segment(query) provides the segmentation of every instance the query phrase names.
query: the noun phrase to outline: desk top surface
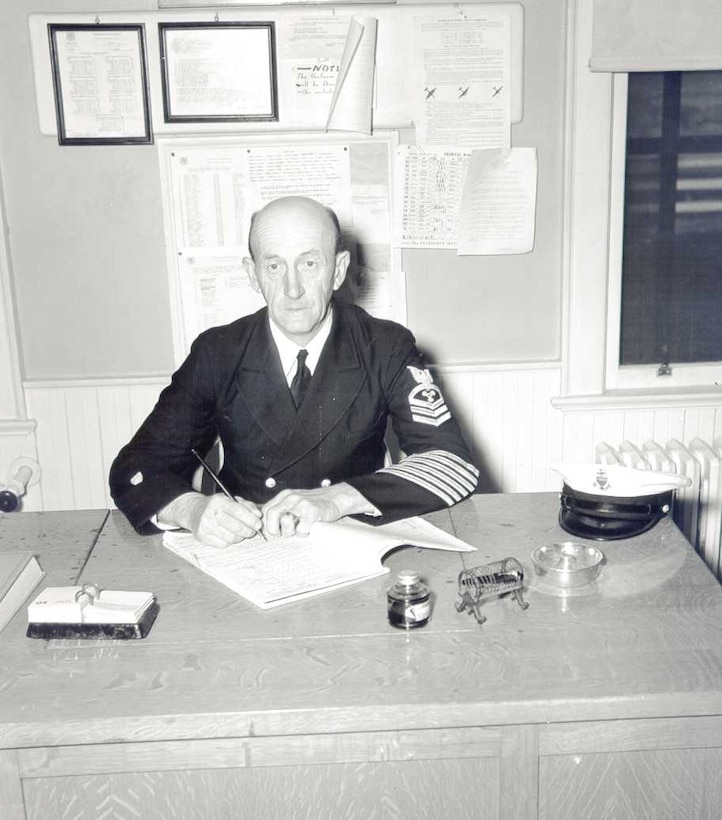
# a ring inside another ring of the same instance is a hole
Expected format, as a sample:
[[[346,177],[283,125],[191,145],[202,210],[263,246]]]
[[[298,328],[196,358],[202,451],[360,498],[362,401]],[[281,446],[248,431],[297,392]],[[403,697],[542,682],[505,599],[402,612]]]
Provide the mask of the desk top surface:
[[[391,577],[383,575],[325,595],[266,611],[259,610],[164,548],[158,536],[138,537],[118,512],[25,513],[0,519],[0,549],[34,549],[47,572],[46,585],[95,582],[107,588],[153,590],[162,609],[148,638],[137,641],[47,641],[26,639],[24,609],[0,634],[4,672],[0,686],[0,735],[2,747],[125,740],[147,740],[595,720],[722,713],[722,588],[668,518],[638,538],[600,544],[607,560],[599,580],[569,595],[546,591],[534,576],[530,556],[536,545],[570,539],[557,525],[557,494],[478,495],[452,509],[429,516],[431,522],[476,546],[479,551],[465,555],[406,547],[389,555],[384,563],[394,571],[402,567],[419,568],[435,595],[430,625],[407,633],[387,623],[385,592]],[[526,612],[508,597],[484,602],[485,625],[454,608],[459,570],[514,555],[524,566]]]

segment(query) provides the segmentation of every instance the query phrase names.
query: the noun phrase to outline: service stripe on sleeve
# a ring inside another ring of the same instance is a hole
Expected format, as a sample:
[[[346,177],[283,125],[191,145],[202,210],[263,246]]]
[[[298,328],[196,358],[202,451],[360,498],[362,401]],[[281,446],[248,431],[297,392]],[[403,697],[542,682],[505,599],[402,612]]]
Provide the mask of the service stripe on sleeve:
[[[476,467],[450,452],[442,450],[434,450],[429,452],[410,455],[400,462],[381,469],[379,472],[394,475],[412,482],[435,494],[449,506],[461,500],[470,494],[476,486],[479,473]]]

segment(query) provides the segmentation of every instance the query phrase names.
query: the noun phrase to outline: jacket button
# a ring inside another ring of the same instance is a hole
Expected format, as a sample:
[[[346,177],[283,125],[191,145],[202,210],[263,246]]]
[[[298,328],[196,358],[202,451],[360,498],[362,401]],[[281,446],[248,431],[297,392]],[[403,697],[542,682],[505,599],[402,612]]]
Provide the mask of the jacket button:
[[[327,478],[324,478],[320,483],[321,488],[326,488],[331,486],[331,480]]]
[[[276,485],[276,480],[272,477],[268,477],[265,481],[265,486],[270,489],[274,488]]]

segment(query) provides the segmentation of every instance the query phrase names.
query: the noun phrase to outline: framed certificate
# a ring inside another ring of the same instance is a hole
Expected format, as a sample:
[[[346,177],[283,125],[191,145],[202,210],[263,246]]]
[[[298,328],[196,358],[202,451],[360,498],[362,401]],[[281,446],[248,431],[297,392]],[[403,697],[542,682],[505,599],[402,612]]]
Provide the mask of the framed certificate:
[[[278,120],[275,39],[274,22],[211,22],[207,23],[159,23],[160,50],[162,66],[164,112],[165,122],[248,121],[274,121]]]
[[[58,139],[61,145],[84,144],[135,144],[152,142],[144,30],[143,25],[51,24],[48,29],[56,108]]]

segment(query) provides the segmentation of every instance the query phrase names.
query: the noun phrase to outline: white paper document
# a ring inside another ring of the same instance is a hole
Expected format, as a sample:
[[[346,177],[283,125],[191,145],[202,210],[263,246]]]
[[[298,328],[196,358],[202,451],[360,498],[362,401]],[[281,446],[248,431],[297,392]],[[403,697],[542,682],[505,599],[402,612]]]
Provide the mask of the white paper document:
[[[167,93],[170,112],[176,117],[213,117],[221,113],[226,116],[270,117],[273,113],[273,81],[270,67],[273,59],[271,40],[267,25],[234,28],[221,25],[187,29],[183,27],[164,29],[166,51]]]
[[[169,531],[163,534],[163,543],[167,548],[263,610],[313,596],[390,572],[381,562],[383,556],[395,547],[405,545],[460,552],[476,551],[474,547],[448,534],[420,518],[411,518],[390,524],[375,527],[352,519],[346,519],[330,524],[318,523],[313,526],[310,535],[265,540],[259,536],[223,550],[203,545],[187,532]]]
[[[351,171],[348,144],[301,141],[293,145],[285,145],[280,141],[273,146],[252,142],[238,148],[179,151],[173,154],[174,194],[177,198],[175,233],[183,250],[198,248],[238,248],[245,256],[250,221],[252,213],[277,197],[302,194],[316,198],[336,211],[342,226],[352,225]]]
[[[469,161],[461,201],[458,231],[458,255],[522,254],[530,252],[534,246],[537,173],[537,157],[535,148],[520,147],[511,149],[506,157],[502,150],[473,151]]]
[[[457,152],[425,152],[413,146],[404,145],[397,148],[396,155],[396,194],[399,205],[395,213],[395,230],[396,242],[400,247],[421,248],[456,248],[459,211],[469,157],[469,153]]]
[[[470,150],[480,148],[508,148],[510,144],[511,109],[510,60],[510,19],[508,15],[495,15],[476,18],[460,10],[455,15],[451,11],[442,17],[422,15],[414,20],[416,77],[414,81],[416,142],[427,150]]]
[[[194,251],[180,254],[177,260],[179,275],[185,345],[189,346],[199,333],[211,327],[230,323],[242,315],[253,313],[265,304],[263,297],[251,285],[250,279],[242,266],[242,254],[229,254],[222,249]]]
[[[351,16],[334,14],[328,17],[282,15],[277,23],[277,33],[279,98],[282,103],[282,116],[288,121],[309,129],[322,129],[326,124],[344,50],[347,41]]]
[[[95,29],[56,31],[55,43],[57,60],[58,79],[61,84],[65,134],[67,138],[76,139],[140,138],[148,134],[144,97],[143,55],[138,31],[130,29]]]
[[[366,18],[354,17],[350,23],[346,44],[337,76],[333,95],[329,108],[326,130],[340,130],[371,134],[377,24],[376,18]]]

